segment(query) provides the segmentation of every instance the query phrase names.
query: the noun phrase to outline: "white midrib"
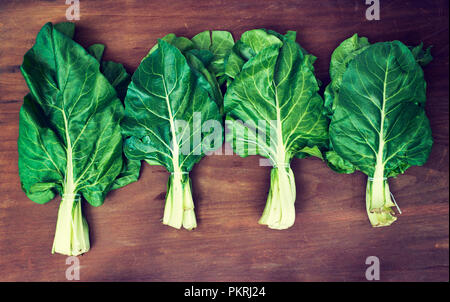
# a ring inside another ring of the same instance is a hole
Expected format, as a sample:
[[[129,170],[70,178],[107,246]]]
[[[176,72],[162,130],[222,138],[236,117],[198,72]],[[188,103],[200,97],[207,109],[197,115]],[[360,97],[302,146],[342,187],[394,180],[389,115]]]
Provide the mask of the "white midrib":
[[[163,221],[168,224],[174,226],[178,228],[181,227],[183,219],[183,211],[179,212],[183,209],[183,199],[182,195],[183,193],[181,179],[181,170],[179,164],[179,149],[178,142],[175,130],[175,124],[172,109],[170,105],[169,96],[166,86],[164,78],[162,78],[163,86],[164,84],[166,106],[167,106],[169,116],[169,120],[172,136],[172,147],[173,177],[173,191],[172,200],[166,202],[167,204],[164,213]]]
[[[67,145],[66,156],[67,156],[66,175],[65,181],[64,194],[74,194],[76,187],[73,175],[73,153],[72,146],[69,133],[68,122],[65,112],[62,109],[62,113],[64,121],[65,129],[65,133]]]
[[[374,173],[373,178],[373,191],[372,202],[371,207],[378,207],[382,206],[378,203],[384,201],[384,192],[383,188],[384,178],[384,163],[383,159],[385,142],[384,137],[385,106],[386,104],[386,92],[387,78],[389,70],[389,61],[387,61],[383,86],[383,97],[381,109],[380,114],[380,121],[379,142],[377,154],[376,159],[376,164]]]
[[[179,148],[178,141],[176,135],[174,118],[170,104],[169,97],[164,79],[162,79],[163,85],[164,85],[165,95],[165,99],[168,110],[169,116],[169,120],[172,136],[173,145],[172,156],[173,166],[174,172],[181,172],[181,170],[179,166]],[[178,175],[178,173],[175,174]]]
[[[277,142],[276,155],[275,159],[276,161],[275,165],[278,167],[282,167],[286,164],[285,162],[286,156],[285,147],[283,141],[282,130],[281,115],[278,97],[277,92],[277,88],[274,84],[275,90],[276,111],[277,119],[276,129],[277,135]]]
[[[380,115],[380,124],[379,139],[379,143],[376,162],[376,167],[374,175],[374,178],[379,178],[383,179],[384,175],[384,166],[383,157],[385,141],[384,138],[384,130],[385,112],[386,98],[387,78],[389,70],[389,61],[387,61],[384,80],[383,87],[383,97],[381,110]]]

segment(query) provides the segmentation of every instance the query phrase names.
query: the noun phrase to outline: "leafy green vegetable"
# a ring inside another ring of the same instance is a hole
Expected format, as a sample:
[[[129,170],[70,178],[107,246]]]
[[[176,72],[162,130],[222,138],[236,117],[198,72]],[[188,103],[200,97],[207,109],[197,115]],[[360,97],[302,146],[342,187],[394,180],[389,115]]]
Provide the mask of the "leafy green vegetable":
[[[224,31],[205,31],[198,34],[192,38],[192,40],[196,49],[208,50],[214,55],[209,65],[210,66],[209,70],[218,78],[218,84],[221,85],[226,81],[227,77],[225,74],[225,62],[229,55],[234,44],[234,40],[230,32]]]
[[[232,135],[226,135],[226,139],[231,143],[235,152],[243,157],[258,154],[269,159],[273,168],[271,172],[271,186],[266,206],[259,222],[275,229],[286,229],[293,225],[295,218],[294,204],[296,196],[294,176],[289,164],[294,156],[302,158],[308,155],[322,156],[321,152],[328,144],[328,120],[322,115],[323,107],[323,99],[318,95],[319,86],[314,74],[313,64],[315,57],[309,54],[295,42],[295,32],[289,32],[284,36],[272,31],[258,29],[245,32],[233,48],[225,67],[226,73],[231,80],[224,98],[224,105],[227,116],[227,127]]]
[[[81,208],[81,196],[93,206],[100,206],[104,201],[105,195],[111,190],[123,166],[122,153],[122,138],[119,123],[123,116],[124,110],[114,88],[100,71],[98,60],[87,53],[85,49],[73,41],[74,25],[70,23],[55,24],[46,23],[37,36],[35,45],[25,54],[21,70],[30,90],[20,111],[20,119],[18,145],[19,159],[19,172],[23,189],[30,199],[38,203],[46,203],[58,194],[62,196],[52,251],[68,255],[78,255],[88,251],[90,247],[88,227]],[[123,179],[121,185],[133,181]]]
[[[88,47],[88,52],[95,57],[100,64],[100,69],[103,74],[115,89],[120,100],[123,102],[125,97],[128,86],[131,81],[131,76],[126,71],[122,64],[110,61],[103,61],[102,58],[105,47],[101,44],[95,44]],[[112,190],[120,188],[138,180],[140,167],[141,165],[140,160],[135,160],[129,159],[122,153],[123,161],[123,165],[121,171],[115,180],[112,186]]]
[[[212,97],[216,102],[221,112],[223,111],[223,96],[220,87],[228,78],[225,74],[225,61],[230,53],[234,43],[231,33],[224,31],[205,31],[196,35],[190,40],[185,37],[178,37],[172,33],[165,36],[161,39],[179,49],[186,58],[188,64],[194,71],[202,74],[208,82],[212,89]],[[147,56],[154,52],[158,48],[158,44],[152,48]]]
[[[142,61],[132,78],[125,101],[125,117],[122,124],[124,134],[127,138],[124,149],[126,156],[132,159],[147,161],[150,165],[164,165],[170,173],[163,223],[176,228],[192,229],[197,227],[191,191],[191,184],[188,173],[199,160],[208,152],[222,144],[222,129],[221,125],[222,117],[215,99],[214,89],[202,73],[193,67],[178,48],[161,39],[158,43]],[[171,44],[185,45],[188,40],[182,39],[178,42]]]
[[[423,48],[423,43],[420,43],[418,46],[414,47],[409,46],[409,48],[411,51],[417,63],[418,63],[422,66],[425,66],[432,61],[431,50],[431,46],[429,46],[425,51]]]
[[[127,72],[122,64],[110,61],[106,61],[102,60],[104,50],[105,46],[101,44],[95,44],[88,47],[88,52],[98,60],[100,64],[100,69],[102,73],[108,80],[115,89],[120,100],[123,101],[125,97],[128,86],[131,80],[131,76]]]
[[[368,175],[366,195],[366,208],[372,226],[388,226],[396,220],[392,209],[394,205],[389,188],[387,178],[397,176],[413,165],[423,165],[429,156],[432,144],[431,130],[424,109],[426,97],[426,85],[421,65],[431,60],[430,51],[422,51],[422,44],[414,48],[409,48],[398,41],[369,44],[366,38],[359,38],[355,35],[345,41],[334,51],[330,68],[331,82],[327,88],[328,112],[332,117],[330,127],[330,138],[332,150],[327,153],[327,159],[331,167],[338,172],[350,173],[357,169]]]
[[[341,43],[332,54],[330,65],[330,71],[331,83],[326,88],[324,93],[325,105],[325,111],[328,117],[331,118],[335,108],[338,104],[339,88],[342,82],[343,75],[347,68],[350,61],[357,55],[366,49],[370,44],[366,37],[360,37],[356,34],[350,38]]]
[[[87,50],[100,64],[100,70],[102,73],[109,81],[116,91],[118,97],[123,103],[127,90],[128,86],[131,80],[131,76],[126,71],[122,64],[111,61],[106,61],[102,60],[105,48],[104,44],[92,44]],[[122,153],[123,161],[123,165],[121,171],[113,184],[111,190],[118,189],[138,180],[140,167],[141,165],[139,160],[133,160],[129,159]],[[55,29],[73,39],[75,31],[75,27],[74,23],[68,22],[54,24]]]

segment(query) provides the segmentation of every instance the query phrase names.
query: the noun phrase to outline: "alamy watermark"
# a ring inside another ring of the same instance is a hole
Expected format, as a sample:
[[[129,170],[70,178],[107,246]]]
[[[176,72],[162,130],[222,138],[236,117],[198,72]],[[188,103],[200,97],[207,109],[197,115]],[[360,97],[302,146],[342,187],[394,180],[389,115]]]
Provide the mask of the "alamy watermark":
[[[74,256],[71,256],[66,258],[66,265],[68,265],[70,266],[66,269],[65,274],[66,279],[70,281],[76,280],[80,280],[80,262],[78,258]]]
[[[80,20],[80,1],[78,0],[66,0],[65,3],[66,5],[70,5],[69,6],[66,10],[66,19],[70,21],[76,20]]]
[[[240,120],[226,120],[224,127],[219,120],[207,120],[203,121],[201,112],[194,112],[192,117],[189,121],[181,120],[174,120],[171,124],[170,133],[171,141],[169,142],[164,139],[164,133],[159,134],[157,130],[151,130],[145,135],[139,138],[143,143],[154,140],[156,135],[158,140],[167,152],[161,154],[171,157],[182,155],[186,156],[205,155],[233,155],[233,150],[236,150],[239,154],[252,155],[261,155],[266,158],[261,159],[259,164],[262,166],[274,166],[277,162],[276,155],[282,145],[283,150],[292,147],[292,142],[296,140],[293,133],[286,138],[286,142],[282,141],[284,134],[277,127],[277,121],[272,121],[260,120],[257,122],[252,121],[244,122]],[[228,144],[223,144],[225,140]]]
[[[365,276],[368,281],[379,280],[380,280],[380,261],[378,257],[374,256],[369,256],[368,258],[367,256],[365,263],[370,266],[368,267],[367,268],[365,272]]]
[[[375,20],[380,20],[380,0],[365,0],[365,4],[367,5],[371,5],[366,9],[366,13],[365,15],[366,19],[370,21]]]

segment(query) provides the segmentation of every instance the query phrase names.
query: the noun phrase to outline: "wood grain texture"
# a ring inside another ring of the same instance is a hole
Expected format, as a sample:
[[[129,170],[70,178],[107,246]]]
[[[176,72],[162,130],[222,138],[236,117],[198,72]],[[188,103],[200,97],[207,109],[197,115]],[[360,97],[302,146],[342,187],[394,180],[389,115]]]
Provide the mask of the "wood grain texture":
[[[269,188],[270,168],[258,166],[259,157],[217,156],[206,157],[193,169],[192,176],[198,226],[193,232],[176,230],[161,224],[168,173],[161,167],[144,165],[139,181],[109,194],[104,205],[98,208],[84,206],[90,228],[92,249],[81,258],[81,281],[365,281],[366,256],[378,256],[381,262],[381,281],[449,281],[449,84],[448,1],[381,1],[381,21],[366,21],[364,1],[254,1],[240,0],[218,1],[179,0],[151,1],[81,1],[81,20],[77,22],[76,40],[85,46],[95,43],[107,44],[106,58],[123,63],[132,73],[157,39],[171,32],[190,37],[206,29],[230,30],[237,39],[244,30],[263,27],[279,31],[298,30],[297,42],[318,57],[316,65],[317,76],[325,84],[329,83],[328,69],[331,53],[341,41],[356,32],[374,42],[398,39],[409,45],[415,45],[422,41],[426,45],[433,45],[432,53],[435,59],[424,69],[428,87],[427,111],[435,141],[429,161],[423,167],[412,167],[403,175],[390,181],[391,188],[404,213],[388,228],[371,228],[365,210],[365,178],[363,174],[341,175],[333,172],[317,159],[295,159],[293,165],[297,185],[296,222],[292,228],[282,231],[271,230],[257,223],[265,204]],[[0,1],[0,281],[65,281],[65,256],[50,254],[56,221],[59,198],[43,206],[31,202],[21,190],[17,164],[18,113],[24,96],[28,91],[19,69],[24,54],[33,45],[36,34],[46,21],[59,22],[65,20],[66,1]]]

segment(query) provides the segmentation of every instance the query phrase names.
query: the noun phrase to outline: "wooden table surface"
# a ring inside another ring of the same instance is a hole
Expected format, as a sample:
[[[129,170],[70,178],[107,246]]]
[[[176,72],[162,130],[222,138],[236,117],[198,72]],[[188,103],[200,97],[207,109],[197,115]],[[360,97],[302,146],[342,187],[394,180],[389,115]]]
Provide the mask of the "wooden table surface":
[[[399,39],[407,45],[416,45],[422,40],[426,46],[431,45],[434,59],[424,70],[428,86],[426,111],[430,120],[435,143],[428,161],[423,167],[412,167],[403,175],[389,182],[403,213],[391,227],[371,228],[365,209],[365,193],[366,177],[361,173],[343,175],[334,173],[319,159],[295,159],[292,164],[297,186],[296,221],[292,228],[282,231],[271,230],[257,223],[265,204],[269,188],[270,168],[259,166],[259,157],[210,156],[203,159],[191,172],[198,225],[194,231],[176,230],[161,224],[168,173],[161,167],[144,165],[139,181],[109,194],[104,205],[97,208],[83,205],[89,223],[92,249],[80,258],[82,281],[365,281],[366,257],[375,255],[380,259],[381,281],[449,281],[449,19],[448,0],[424,1],[381,1],[381,21],[369,21],[365,19],[366,1],[252,1],[242,0],[88,1],[80,0],[81,19],[77,22],[76,40],[84,46],[99,42],[107,45],[106,58],[123,63],[129,72],[133,72],[157,39],[169,33],[190,37],[206,29],[230,30],[237,39],[243,31],[255,28],[269,28],[283,33],[287,30],[297,30],[297,42],[318,57],[316,68],[318,78],[325,84],[329,83],[328,69],[331,53],[339,43],[356,32],[373,42]],[[36,34],[44,23],[65,21],[66,1],[10,1],[0,0],[0,281],[65,281],[66,256],[50,254],[60,198],[43,205],[32,203],[21,190],[17,164],[17,145],[19,113],[23,98],[28,90],[19,69],[25,52],[33,45]]]

